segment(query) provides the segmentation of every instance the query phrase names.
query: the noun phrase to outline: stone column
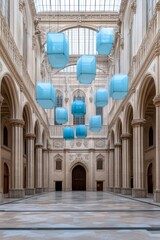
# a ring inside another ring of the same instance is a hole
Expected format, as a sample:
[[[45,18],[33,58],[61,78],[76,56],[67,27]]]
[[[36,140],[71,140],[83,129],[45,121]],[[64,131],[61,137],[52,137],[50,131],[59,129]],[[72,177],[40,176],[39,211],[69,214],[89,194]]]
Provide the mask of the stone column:
[[[49,191],[54,191],[54,188],[55,190],[53,183],[54,185],[53,178],[54,169],[53,162],[54,164],[53,157],[53,149],[52,148],[48,148],[49,156],[48,157],[49,171]]]
[[[3,137],[0,137],[0,203],[2,200],[3,196],[3,192],[2,179],[3,175],[2,177],[2,167],[3,169],[2,162],[1,147],[2,144],[1,143],[1,138]],[[4,97],[3,99],[2,95],[0,95],[0,136],[2,136],[2,131],[1,133],[2,128],[1,123],[1,108],[3,101]]]
[[[144,126],[145,120],[143,119],[135,119],[132,121],[133,131],[133,183],[132,196],[134,197],[141,198],[146,197],[146,190],[144,187],[144,142],[143,140],[144,136],[143,132],[144,130]]]
[[[36,149],[36,193],[41,193],[43,192],[42,179],[42,149],[43,145],[42,144],[38,144],[38,143],[35,145]]]
[[[12,164],[11,185],[11,189],[9,191],[9,196],[12,198],[19,198],[24,197],[25,191],[24,193],[23,184],[23,129],[24,121],[20,119],[14,119],[10,121],[10,122],[12,126],[12,158],[11,156]]]
[[[121,193],[126,195],[130,195],[132,194],[132,190],[130,185],[131,175],[130,169],[131,167],[130,150],[130,140],[131,134],[127,133],[123,133],[121,136],[122,140],[122,186]]]
[[[106,158],[105,163],[106,161],[105,165],[106,173],[106,179],[105,190],[104,188],[105,191],[108,190],[109,186],[109,149],[106,149]]]
[[[115,183],[114,192],[117,193],[121,193],[121,189],[122,175],[122,168],[121,153],[121,143],[117,143],[114,145],[115,149]]]
[[[155,130],[156,138],[156,188],[154,193],[154,197],[155,201],[160,202],[160,95],[159,95],[154,98],[154,102],[156,109],[156,132]]]
[[[49,174],[48,170],[49,172],[48,163],[48,149],[43,149],[42,155],[43,163],[42,162],[43,168],[43,190],[44,192],[48,192],[48,189],[49,185],[48,187],[49,179]]]
[[[114,190],[114,148],[110,148],[109,151],[109,186],[108,190],[113,192]]]
[[[26,134],[26,138],[27,150],[27,184],[26,189],[25,191],[26,195],[33,195],[35,194],[34,181],[34,147],[35,147],[34,145],[35,135],[32,133],[28,134]]]

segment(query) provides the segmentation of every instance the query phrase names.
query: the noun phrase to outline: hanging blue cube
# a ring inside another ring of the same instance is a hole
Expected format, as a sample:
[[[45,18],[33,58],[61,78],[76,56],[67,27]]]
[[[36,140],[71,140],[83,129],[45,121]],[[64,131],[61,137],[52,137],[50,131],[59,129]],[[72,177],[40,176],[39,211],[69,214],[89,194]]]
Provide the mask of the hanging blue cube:
[[[99,32],[97,33],[96,38],[96,49],[99,55],[109,55],[113,47],[114,39],[114,29],[112,28],[101,28]]]
[[[52,84],[51,83],[41,82],[37,82],[36,85],[36,99],[38,103],[41,107],[45,109],[49,109],[53,108],[56,104],[56,91]]]
[[[81,56],[77,62],[77,79],[78,79],[80,83],[84,84],[88,84],[93,83],[91,82],[95,79],[96,75],[96,57],[94,56]]]
[[[113,76],[110,81],[110,90],[109,88],[110,93],[110,97],[111,97],[116,100],[120,100],[124,98],[128,93],[128,76],[123,74],[117,74]]]
[[[85,102],[84,102],[80,100],[76,100],[72,103],[71,108],[71,113],[76,117],[80,117],[85,115],[86,113],[86,106]]]
[[[97,107],[103,107],[108,104],[108,91],[109,90],[105,89],[101,88],[103,89],[98,89],[94,94],[94,102]]]
[[[69,44],[64,33],[58,33],[51,32],[47,33],[47,52],[48,60],[51,65],[52,68],[64,68],[67,64],[69,61]]]
[[[59,124],[65,124],[68,120],[68,110],[63,107],[56,107],[56,122]]]
[[[63,130],[63,138],[66,140],[70,140],[74,139],[74,128],[70,127],[65,127]]]
[[[79,138],[85,138],[87,135],[87,127],[84,125],[80,125],[76,126],[76,137]]]
[[[89,130],[95,132],[99,132],[100,131],[102,126],[101,123],[101,116],[99,115],[94,116],[90,117],[89,122]]]

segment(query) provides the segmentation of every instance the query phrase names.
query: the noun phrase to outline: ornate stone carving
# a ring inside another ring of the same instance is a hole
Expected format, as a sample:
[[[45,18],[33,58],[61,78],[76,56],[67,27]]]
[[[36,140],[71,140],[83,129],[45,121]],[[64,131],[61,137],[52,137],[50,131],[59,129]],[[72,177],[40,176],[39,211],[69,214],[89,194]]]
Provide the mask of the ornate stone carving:
[[[102,148],[106,147],[105,146],[105,141],[103,140],[97,140],[95,143],[95,147]]]
[[[34,34],[32,37],[32,49],[35,49],[36,47],[36,36]]]
[[[72,161],[88,161],[89,159],[89,154],[83,154],[77,153],[79,154],[72,153],[74,154],[70,154],[69,156],[69,160]]]
[[[136,12],[136,6],[137,8],[136,0],[132,0],[131,7],[132,10],[135,15]]]
[[[58,154],[54,157],[55,161],[57,159],[61,159],[61,161],[63,157],[59,154]]]
[[[41,33],[39,26],[40,18],[36,17],[34,19],[35,32],[35,36],[36,35],[42,34]]]
[[[89,142],[89,140],[84,140],[83,145],[87,148],[88,148]]]
[[[79,141],[77,143],[76,141],[76,146],[79,147],[83,144]]]
[[[19,11],[22,12],[23,12],[23,11],[25,4],[24,0],[19,0]]]
[[[62,148],[64,145],[63,141],[59,140],[53,140],[53,147],[56,148]]]

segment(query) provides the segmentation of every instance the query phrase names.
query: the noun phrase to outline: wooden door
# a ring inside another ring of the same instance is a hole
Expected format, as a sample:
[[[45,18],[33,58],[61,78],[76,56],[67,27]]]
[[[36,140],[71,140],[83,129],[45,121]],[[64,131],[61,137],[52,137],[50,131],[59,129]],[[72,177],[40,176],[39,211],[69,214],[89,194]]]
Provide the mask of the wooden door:
[[[148,179],[148,193],[153,193],[153,183],[152,170],[152,163],[151,163],[148,168],[147,179],[148,177],[147,181]]]
[[[97,191],[103,191],[103,181],[97,181]]]
[[[6,163],[4,163],[4,178],[3,189],[3,193],[6,194],[9,192],[9,171],[8,167]]]
[[[86,189],[86,172],[84,168],[85,167],[83,167],[79,165],[75,167],[72,172],[72,190],[75,191],[85,191]]]

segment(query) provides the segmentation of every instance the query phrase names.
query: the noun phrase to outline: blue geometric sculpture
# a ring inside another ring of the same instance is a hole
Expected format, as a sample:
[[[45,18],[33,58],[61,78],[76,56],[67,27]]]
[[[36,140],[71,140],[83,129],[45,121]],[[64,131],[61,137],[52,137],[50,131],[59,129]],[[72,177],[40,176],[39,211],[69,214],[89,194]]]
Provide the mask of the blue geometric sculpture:
[[[104,88],[105,89],[101,88],[103,89],[98,89],[94,94],[94,102],[97,107],[103,107],[108,104],[108,90]]]
[[[66,140],[70,140],[74,139],[74,128],[70,127],[65,127],[63,130],[63,138]]]
[[[37,82],[36,85],[36,99],[39,105],[41,105],[41,107],[45,109],[49,109],[53,108],[56,104],[56,91],[52,84],[51,83],[43,82]]]
[[[47,54],[49,62],[50,63],[52,68],[64,68],[67,64],[69,61],[69,44],[67,39],[66,38],[64,33],[58,33],[51,32],[47,33]]]
[[[97,33],[96,38],[96,49],[99,55],[109,55],[112,49],[114,41],[114,29],[112,28],[101,28],[99,32]]]
[[[100,131],[102,126],[101,123],[101,116],[99,115],[94,116],[90,117],[89,122],[89,130],[95,132],[99,132]]]
[[[84,125],[80,125],[76,126],[76,137],[79,138],[85,138],[87,135],[87,127]]]
[[[71,113],[76,117],[80,117],[85,115],[86,113],[86,104],[82,101],[80,100],[76,100],[72,103],[71,108]]]
[[[56,107],[56,122],[59,124],[65,124],[68,120],[68,110],[62,107]]]
[[[95,79],[96,73],[96,60],[95,56],[81,56],[77,62],[77,79],[78,79],[80,83],[84,84],[88,84],[93,83],[91,82]]]
[[[128,76],[123,74],[117,74],[113,76],[110,81],[110,87],[109,91],[110,93],[110,97],[111,97],[116,100],[120,100],[124,98],[128,93]]]

